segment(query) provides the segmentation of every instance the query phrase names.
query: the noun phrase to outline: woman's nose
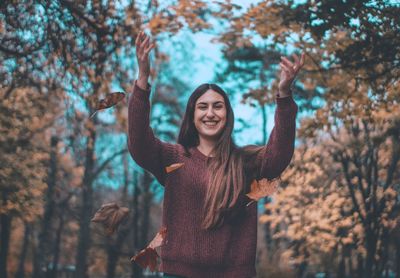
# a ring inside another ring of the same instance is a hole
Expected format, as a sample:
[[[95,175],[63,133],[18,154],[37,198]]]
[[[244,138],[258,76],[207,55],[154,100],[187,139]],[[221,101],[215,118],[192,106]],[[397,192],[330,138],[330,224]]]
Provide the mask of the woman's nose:
[[[213,118],[215,116],[215,112],[214,112],[213,108],[209,108],[207,111],[206,116],[209,118]]]

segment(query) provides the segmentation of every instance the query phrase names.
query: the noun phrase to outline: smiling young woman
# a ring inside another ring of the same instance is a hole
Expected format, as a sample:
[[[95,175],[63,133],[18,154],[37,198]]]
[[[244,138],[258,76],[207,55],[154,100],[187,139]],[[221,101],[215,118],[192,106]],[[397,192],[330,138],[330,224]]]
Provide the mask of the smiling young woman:
[[[223,91],[215,85],[205,84],[208,87],[206,92],[198,98],[195,105],[194,116],[194,123],[200,140],[199,147],[203,147],[206,146],[207,148],[200,151],[207,153],[211,150],[215,142],[218,138],[222,132],[225,126],[227,113],[224,97],[219,93],[216,92],[216,90]],[[203,86],[199,89],[202,90]]]
[[[166,277],[215,277],[250,278],[256,275],[255,265],[257,237],[257,204],[245,205],[250,201],[247,195],[252,180],[265,178],[272,179],[279,176],[289,164],[293,154],[295,137],[297,106],[293,99],[289,87],[304,63],[304,54],[300,59],[294,55],[294,64],[282,56],[279,90],[276,100],[275,124],[266,146],[251,145],[240,147],[235,144],[232,138],[234,123],[234,114],[227,94],[217,84],[202,84],[194,90],[188,100],[177,143],[164,142],[155,137],[149,124],[150,106],[149,98],[151,87],[148,81],[150,69],[148,55],[154,45],[142,31],[136,39],[137,58],[139,65],[139,77],[134,86],[133,93],[130,98],[128,112],[128,149],[138,165],[151,172],[165,189],[163,207],[162,226],[166,227],[165,244],[161,246],[161,270]],[[181,167],[171,173],[165,170],[167,166],[181,162]]]

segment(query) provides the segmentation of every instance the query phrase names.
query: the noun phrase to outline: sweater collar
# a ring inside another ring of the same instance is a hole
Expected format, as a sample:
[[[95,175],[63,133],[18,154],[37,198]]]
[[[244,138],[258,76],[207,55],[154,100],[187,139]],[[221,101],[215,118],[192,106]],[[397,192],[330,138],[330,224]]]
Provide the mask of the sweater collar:
[[[209,157],[202,153],[197,147],[198,146],[195,146],[191,148],[191,151],[192,155],[196,157],[201,159],[202,160],[207,160],[207,158],[209,158],[213,159],[213,157]]]

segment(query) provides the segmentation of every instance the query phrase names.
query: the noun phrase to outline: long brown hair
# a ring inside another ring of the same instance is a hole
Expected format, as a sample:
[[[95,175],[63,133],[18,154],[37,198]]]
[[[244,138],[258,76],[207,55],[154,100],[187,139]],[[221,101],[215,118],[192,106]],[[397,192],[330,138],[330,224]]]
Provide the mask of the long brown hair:
[[[186,155],[190,156],[189,148],[199,145],[199,136],[196,128],[194,124],[194,112],[197,99],[210,89],[221,95],[224,99],[227,112],[226,124],[223,131],[220,135],[216,144],[211,153],[214,154],[213,159],[207,159],[208,171],[213,174],[209,176],[207,193],[203,209],[203,215],[202,228],[209,229],[220,227],[225,222],[240,216],[244,211],[244,194],[248,192],[249,181],[253,178],[248,176],[245,167],[245,166],[263,147],[250,145],[245,147],[238,147],[234,142],[232,135],[234,124],[234,114],[228,97],[224,90],[215,84],[209,84],[205,83],[196,88],[189,98],[178,139],[178,143],[182,145],[186,151]]]

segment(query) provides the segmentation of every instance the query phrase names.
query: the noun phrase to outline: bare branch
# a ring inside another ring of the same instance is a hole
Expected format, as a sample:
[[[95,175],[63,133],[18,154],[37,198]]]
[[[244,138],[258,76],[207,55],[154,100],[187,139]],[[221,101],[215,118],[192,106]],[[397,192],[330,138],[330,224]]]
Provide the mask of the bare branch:
[[[121,150],[117,152],[116,152],[109,157],[96,169],[92,175],[92,180],[96,179],[96,178],[105,168],[111,161],[120,155],[126,152],[127,152],[127,148],[125,148]]]

